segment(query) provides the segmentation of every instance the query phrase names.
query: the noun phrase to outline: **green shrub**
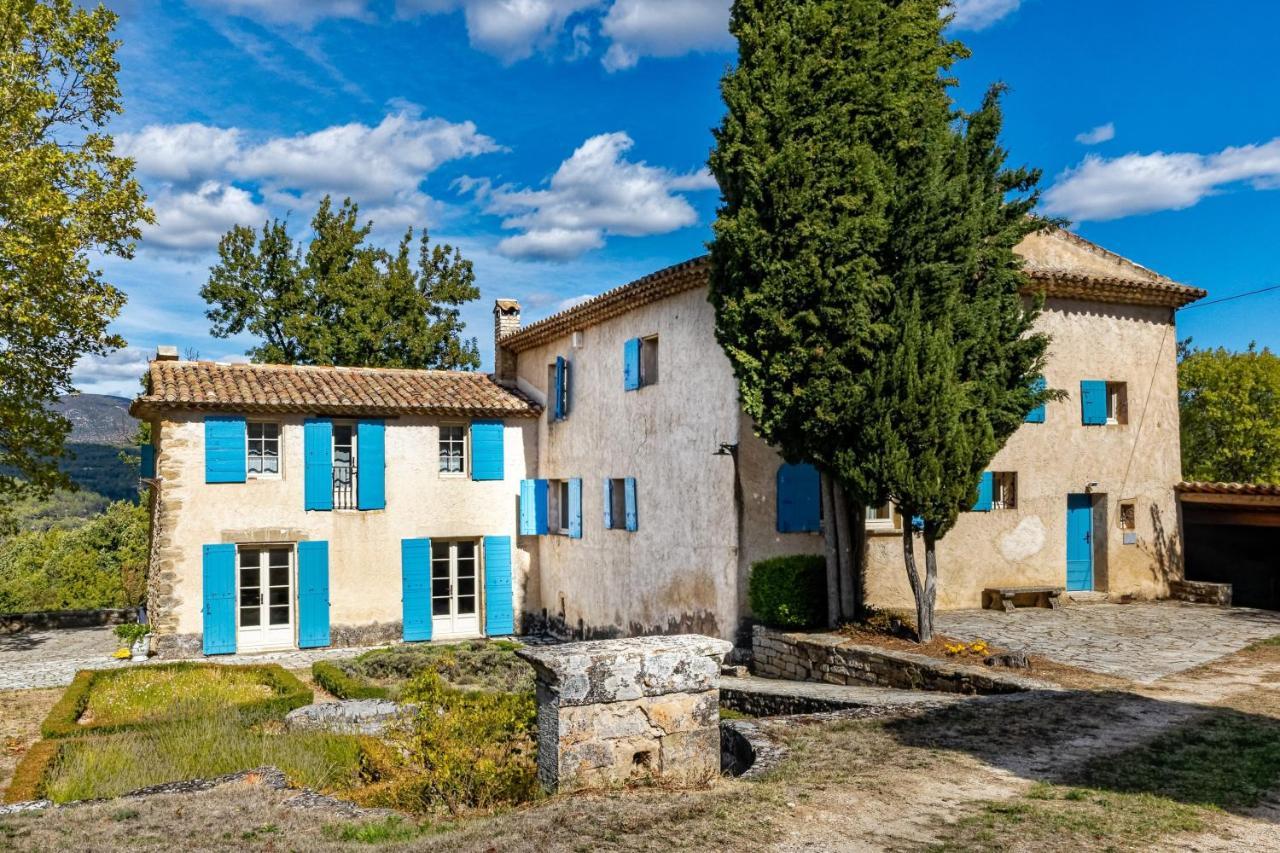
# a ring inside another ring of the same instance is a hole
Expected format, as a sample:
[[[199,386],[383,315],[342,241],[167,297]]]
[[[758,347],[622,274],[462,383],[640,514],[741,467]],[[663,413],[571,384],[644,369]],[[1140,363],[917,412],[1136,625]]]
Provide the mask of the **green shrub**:
[[[118,640],[127,646],[131,646],[136,642],[146,636],[150,631],[150,626],[136,623],[124,623],[115,626],[114,633]]]
[[[355,793],[362,803],[429,813],[445,810],[452,813],[522,802],[533,798],[539,791],[536,770],[536,705],[532,692],[506,693],[451,689],[436,672],[427,671],[414,678],[403,690],[403,700],[419,705],[409,730],[396,736],[395,744],[405,756],[403,772],[397,779]]]
[[[458,687],[514,692],[529,690],[533,687],[534,675],[531,665],[514,655],[520,644],[509,641],[474,640],[450,645],[403,645],[372,650],[338,665],[349,674],[380,681],[406,681],[424,672],[435,671],[449,684]]]
[[[783,628],[806,628],[823,624],[827,616],[826,566],[823,556],[792,555],[762,560],[752,565],[748,588],[749,604],[756,619],[766,625]]]
[[[339,699],[388,699],[391,692],[388,688],[371,683],[361,675],[349,672],[337,664],[327,661],[318,661],[312,664],[312,676],[316,684]]]
[[[41,799],[44,795],[44,783],[47,773],[58,757],[61,743],[57,741],[43,740],[31,745],[15,769],[9,787],[5,790],[4,803],[15,803]]]

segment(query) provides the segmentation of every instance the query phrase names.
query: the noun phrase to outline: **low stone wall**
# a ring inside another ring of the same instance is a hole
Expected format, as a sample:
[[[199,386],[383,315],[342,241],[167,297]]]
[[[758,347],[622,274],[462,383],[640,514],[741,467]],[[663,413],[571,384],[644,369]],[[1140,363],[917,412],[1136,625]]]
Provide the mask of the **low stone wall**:
[[[720,689],[720,703],[722,707],[757,717],[769,717],[821,713],[848,709],[852,707],[851,703],[806,696],[765,693],[734,689],[723,685]]]
[[[331,648],[374,646],[399,642],[403,635],[402,622],[396,621],[355,626],[333,625],[330,630]],[[184,634],[156,634],[152,636],[152,652],[157,658],[172,659],[198,657],[203,655],[203,636],[199,633]]]
[[[1191,603],[1229,607],[1232,603],[1233,589],[1231,584],[1205,582],[1181,580],[1170,581],[1170,595],[1172,599]]]
[[[843,685],[858,684],[905,689],[938,691],[968,694],[998,694],[1045,688],[1040,682],[989,669],[946,662],[925,655],[894,651],[859,644],[838,635],[785,633],[757,625],[753,628],[753,666],[755,674],[763,677],[824,682]]]
[[[520,649],[517,654],[534,666],[537,675],[538,731],[538,774],[543,786],[550,791],[569,791],[613,785],[639,779],[653,779],[680,785],[704,785],[719,776],[721,759],[718,694],[721,660],[731,647],[729,642],[697,635],[643,637]]]
[[[113,625],[136,621],[138,614],[138,607],[114,609],[51,611],[0,614],[0,635],[16,634],[31,630],[50,630],[95,627]]]

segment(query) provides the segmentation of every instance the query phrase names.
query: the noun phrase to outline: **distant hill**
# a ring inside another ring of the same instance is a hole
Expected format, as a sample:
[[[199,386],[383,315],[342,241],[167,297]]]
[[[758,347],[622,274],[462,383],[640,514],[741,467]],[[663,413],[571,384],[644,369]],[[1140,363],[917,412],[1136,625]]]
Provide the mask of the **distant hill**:
[[[60,397],[54,409],[72,422],[72,431],[67,441],[79,444],[102,444],[121,447],[133,444],[138,426],[138,421],[128,414],[129,398],[96,394],[73,394]]]

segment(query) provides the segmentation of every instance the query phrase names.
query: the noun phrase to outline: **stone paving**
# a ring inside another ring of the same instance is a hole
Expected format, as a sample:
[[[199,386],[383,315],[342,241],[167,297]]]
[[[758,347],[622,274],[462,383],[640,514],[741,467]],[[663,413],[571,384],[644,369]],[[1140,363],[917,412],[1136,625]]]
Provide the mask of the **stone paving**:
[[[993,610],[944,611],[936,614],[936,630],[941,634],[965,641],[982,640],[1012,650],[1018,649],[1069,665],[1146,684],[1226,656],[1262,639],[1280,635],[1280,612],[1238,608],[1226,608],[1167,601],[1126,604],[1092,604],[1066,605],[1058,609],[1020,608],[1011,613]]]
[[[813,699],[849,707],[899,708],[904,709],[949,705],[972,698],[966,695],[933,691],[921,691],[869,686],[841,685],[819,682],[797,681],[749,676],[722,678],[720,688],[749,693],[790,698]]]

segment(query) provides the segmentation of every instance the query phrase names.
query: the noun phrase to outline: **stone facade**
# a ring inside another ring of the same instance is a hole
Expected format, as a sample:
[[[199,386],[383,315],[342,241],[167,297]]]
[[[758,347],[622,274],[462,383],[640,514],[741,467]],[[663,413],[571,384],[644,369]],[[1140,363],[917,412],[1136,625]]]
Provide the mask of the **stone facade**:
[[[1170,583],[1170,598],[1191,603],[1212,605],[1228,607],[1232,605],[1233,589],[1231,584],[1181,580]]]
[[[518,654],[533,665],[537,674],[538,728],[538,774],[548,791],[571,791],[652,779],[679,785],[704,786],[719,775],[721,762],[718,698],[721,659],[731,649],[730,643],[694,634],[591,642],[521,649]]]

